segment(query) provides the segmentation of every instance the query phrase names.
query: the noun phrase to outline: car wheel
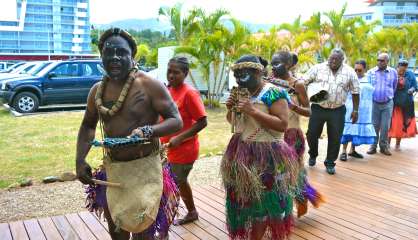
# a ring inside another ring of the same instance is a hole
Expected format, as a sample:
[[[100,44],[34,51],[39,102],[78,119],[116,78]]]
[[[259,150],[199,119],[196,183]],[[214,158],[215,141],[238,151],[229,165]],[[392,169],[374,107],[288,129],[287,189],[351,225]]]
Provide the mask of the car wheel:
[[[30,92],[24,92],[17,94],[13,101],[13,106],[16,111],[22,113],[30,113],[34,112],[38,109],[39,105],[39,101],[38,97],[34,94]]]

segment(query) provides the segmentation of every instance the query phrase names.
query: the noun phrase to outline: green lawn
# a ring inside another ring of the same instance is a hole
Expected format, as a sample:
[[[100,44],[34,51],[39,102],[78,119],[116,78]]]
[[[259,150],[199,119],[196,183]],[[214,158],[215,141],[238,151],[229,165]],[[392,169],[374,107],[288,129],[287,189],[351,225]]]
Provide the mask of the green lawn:
[[[78,128],[82,118],[82,112],[66,112],[14,118],[5,108],[0,107],[0,188],[4,188],[24,178],[31,178],[39,182],[44,176],[58,175],[63,172],[68,171],[74,171],[75,165],[75,147]],[[208,110],[208,127],[200,133],[201,156],[217,154],[221,152],[225,147],[230,136],[230,129],[225,119],[225,108],[213,110]],[[101,157],[101,153],[100,149],[92,149],[87,159],[92,166],[96,166],[100,163]]]

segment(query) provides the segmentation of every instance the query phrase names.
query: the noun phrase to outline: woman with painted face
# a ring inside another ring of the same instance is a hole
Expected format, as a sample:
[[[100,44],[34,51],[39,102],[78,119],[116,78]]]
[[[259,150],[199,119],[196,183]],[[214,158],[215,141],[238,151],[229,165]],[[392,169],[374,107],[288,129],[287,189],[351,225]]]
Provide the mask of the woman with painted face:
[[[274,54],[271,62],[273,67],[272,76],[268,79],[275,85],[281,86],[287,90],[290,96],[289,106],[290,110],[289,112],[288,127],[284,134],[284,138],[287,143],[294,148],[298,156],[299,171],[297,184],[292,188],[297,207],[297,213],[298,217],[306,214],[308,207],[307,203],[309,200],[314,207],[318,207],[323,200],[321,195],[308,183],[307,174],[304,164],[305,140],[303,132],[300,126],[300,116],[310,117],[310,107],[309,100],[303,81],[300,81],[294,78],[290,72],[291,69],[295,67],[297,62],[293,59],[298,56],[286,51],[280,51]]]
[[[258,57],[251,55],[243,55],[232,67],[233,72],[240,90],[246,89],[250,96],[237,98],[233,95],[227,100],[226,105],[228,109],[227,119],[231,123],[233,109],[240,113],[240,117],[235,120],[236,130],[229,143],[221,163],[221,174],[226,193],[226,221],[230,239],[248,239],[259,240],[264,236],[268,239],[287,239],[293,225],[293,218],[292,213],[293,201],[288,189],[295,184],[297,177],[297,153],[282,140],[288,124],[288,94],[284,89],[263,81],[262,76],[263,66],[260,62]]]
[[[174,221],[174,225],[182,225],[194,221],[198,219],[198,214],[195,207],[193,199],[192,190],[188,181],[188,176],[193,167],[194,162],[198,157],[199,149],[198,132],[207,126],[206,112],[202,101],[199,92],[191,86],[184,82],[189,72],[189,63],[187,58],[183,57],[175,57],[169,60],[167,72],[168,89],[179,110],[183,122],[183,126],[182,130],[172,135],[161,138],[162,141],[168,149],[167,155],[172,171],[175,176],[176,182],[179,188],[181,197],[188,211],[185,217]]]

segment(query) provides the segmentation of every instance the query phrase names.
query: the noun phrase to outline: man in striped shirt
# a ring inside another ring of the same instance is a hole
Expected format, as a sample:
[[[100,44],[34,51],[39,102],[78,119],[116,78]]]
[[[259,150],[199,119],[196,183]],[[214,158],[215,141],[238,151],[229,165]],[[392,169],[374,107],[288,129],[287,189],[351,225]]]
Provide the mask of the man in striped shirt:
[[[377,66],[369,70],[367,74],[368,80],[374,87],[373,98],[372,117],[372,121],[375,128],[377,137],[376,138],[375,144],[372,145],[367,153],[370,154],[376,154],[377,143],[379,143],[380,152],[385,155],[390,156],[391,154],[389,150],[388,139],[388,134],[393,108],[393,99],[397,84],[398,79],[396,70],[388,66],[389,56],[387,53],[382,53],[378,55]]]
[[[328,89],[329,96],[328,99],[320,103],[311,103],[311,115],[309,121],[307,135],[307,140],[309,147],[309,166],[315,166],[318,153],[318,140],[321,135],[325,122],[327,126],[328,141],[326,158],[324,162],[327,173],[331,175],[335,173],[335,161],[338,156],[340,145],[341,137],[344,127],[346,110],[345,105],[348,93],[352,93],[353,109],[351,115],[352,123],[356,123],[358,118],[359,94],[359,81],[354,69],[343,63],[345,58],[344,52],[340,49],[333,49],[328,59],[328,61],[314,66],[307,72],[304,78],[306,86],[313,82],[321,84],[322,87]]]

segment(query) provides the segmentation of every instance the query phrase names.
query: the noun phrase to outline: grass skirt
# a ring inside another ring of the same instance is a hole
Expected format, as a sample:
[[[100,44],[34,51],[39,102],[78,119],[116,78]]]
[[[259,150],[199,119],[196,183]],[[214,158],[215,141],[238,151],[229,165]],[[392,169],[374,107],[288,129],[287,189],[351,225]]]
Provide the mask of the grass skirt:
[[[162,168],[163,174],[163,191],[157,216],[156,221],[141,234],[142,237],[144,234],[150,237],[154,236],[164,237],[167,235],[169,228],[173,221],[178,209],[180,197],[178,189],[168,163],[164,163]],[[87,199],[86,197],[86,208],[91,212],[95,212],[99,217],[103,213],[103,209],[107,207],[106,194],[106,187],[101,185],[91,185],[86,188]],[[103,167],[93,172],[93,178],[106,181],[106,173]],[[134,232],[133,236],[135,236]]]
[[[307,172],[304,166],[304,161],[305,141],[303,132],[298,128],[290,128],[286,130],[284,137],[285,142],[290,146],[293,146],[298,156],[299,171],[296,185],[292,186],[291,192],[294,198],[296,204],[297,210],[297,216],[300,217],[306,214],[308,210],[308,200],[316,209],[324,200],[323,196],[309,183],[307,176]]]
[[[289,147],[285,142],[252,142],[241,141],[241,134],[235,134],[231,139],[221,163],[221,173],[223,182],[226,192],[226,221],[230,239],[250,239],[253,228],[257,225],[265,225],[268,239],[279,240],[284,239],[289,235],[293,225],[293,218],[292,214],[293,204],[293,198],[289,192],[290,186],[296,183],[297,175],[297,155],[293,148]]]

